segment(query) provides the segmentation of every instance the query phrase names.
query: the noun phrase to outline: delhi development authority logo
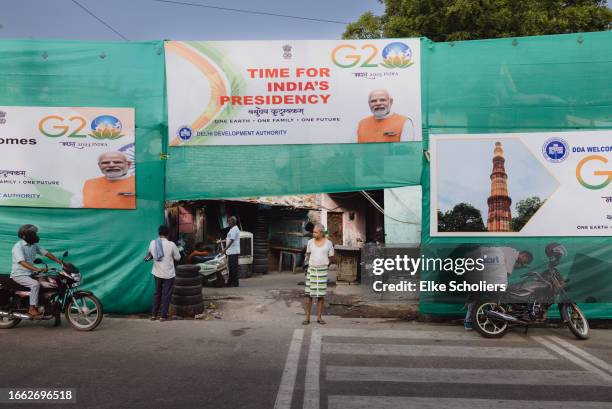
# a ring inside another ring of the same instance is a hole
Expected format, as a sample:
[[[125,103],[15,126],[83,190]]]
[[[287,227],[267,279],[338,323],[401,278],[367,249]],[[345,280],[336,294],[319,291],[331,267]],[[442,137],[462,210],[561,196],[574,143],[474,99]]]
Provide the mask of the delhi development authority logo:
[[[183,142],[187,142],[188,141],[192,138],[193,134],[191,127],[187,126],[182,126],[178,128],[177,134],[178,138]]]
[[[95,118],[91,123],[91,132],[90,136],[96,139],[107,139],[112,140],[120,138],[125,135],[121,134],[122,129],[122,125],[118,118],[111,115],[102,115]]]
[[[549,161],[554,163],[558,163],[564,161],[568,157],[569,153],[569,146],[567,142],[563,139],[555,137],[556,138],[551,138],[545,141],[542,148],[542,152],[545,159]]]

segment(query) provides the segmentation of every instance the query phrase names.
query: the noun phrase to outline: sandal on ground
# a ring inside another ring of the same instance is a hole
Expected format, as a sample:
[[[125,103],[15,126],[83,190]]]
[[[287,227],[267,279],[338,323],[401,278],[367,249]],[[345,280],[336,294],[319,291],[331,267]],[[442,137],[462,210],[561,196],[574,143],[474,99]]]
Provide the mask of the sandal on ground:
[[[310,321],[308,320],[304,320],[302,323],[302,325],[309,325],[310,323]]]
[[[322,325],[324,325],[327,323],[322,319],[318,319],[317,322],[318,323]]]

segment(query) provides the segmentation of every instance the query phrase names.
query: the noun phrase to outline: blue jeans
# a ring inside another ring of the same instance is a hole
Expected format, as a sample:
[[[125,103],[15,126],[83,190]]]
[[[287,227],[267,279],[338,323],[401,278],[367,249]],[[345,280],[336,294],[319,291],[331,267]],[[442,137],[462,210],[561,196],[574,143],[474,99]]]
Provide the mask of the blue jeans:
[[[153,296],[153,306],[151,316],[156,317],[161,307],[161,318],[168,318],[168,314],[169,306],[174,287],[175,277],[168,279],[164,279],[154,276],[155,280],[155,292]]]
[[[473,302],[471,302],[467,304],[467,311],[463,322],[469,324],[472,323],[472,318],[471,316],[476,303]]]

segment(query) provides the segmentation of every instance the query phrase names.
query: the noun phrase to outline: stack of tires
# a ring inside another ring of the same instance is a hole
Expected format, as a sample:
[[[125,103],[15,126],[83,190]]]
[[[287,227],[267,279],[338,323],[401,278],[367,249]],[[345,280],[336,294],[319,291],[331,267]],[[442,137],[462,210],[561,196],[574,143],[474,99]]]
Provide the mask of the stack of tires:
[[[251,266],[253,265],[245,264],[239,264],[238,269],[239,279],[248,278],[252,276],[252,271]]]
[[[176,274],[175,285],[171,301],[170,311],[174,315],[182,317],[192,317],[197,314],[201,314],[204,310],[204,304],[202,296],[202,280],[199,273],[201,268],[196,265],[179,265],[176,269]]]
[[[270,213],[268,210],[259,210],[256,217],[255,224],[255,229],[253,233],[253,273],[258,274],[266,274],[268,271],[268,259],[269,247],[268,236]]]

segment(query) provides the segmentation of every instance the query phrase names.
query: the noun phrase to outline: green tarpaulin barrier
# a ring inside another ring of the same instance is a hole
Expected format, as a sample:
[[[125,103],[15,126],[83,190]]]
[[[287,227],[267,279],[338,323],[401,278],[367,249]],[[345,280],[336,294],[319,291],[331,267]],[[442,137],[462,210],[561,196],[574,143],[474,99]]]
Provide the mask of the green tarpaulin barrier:
[[[429,134],[450,133],[521,132],[540,130],[612,129],[612,32],[444,43],[422,40],[423,143],[198,147],[168,148],[167,169],[159,156],[165,149],[167,134],[163,45],[161,41],[120,43],[16,40],[0,40],[0,105],[49,106],[135,107],[136,117],[137,211],[0,207],[0,270],[10,271],[10,251],[19,225],[32,222],[41,228],[42,243],[54,253],[71,250],[70,259],[83,270],[85,287],[100,296],[107,311],[129,313],[149,309],[152,290],[150,267],[142,262],[146,248],[163,219],[163,200],[199,199],[378,189],[423,184],[423,214],[422,245],[453,245],[467,242],[531,247],[534,254],[542,256],[544,246],[551,241],[563,243],[572,252],[560,269],[565,276],[583,270],[602,271],[612,260],[612,238],[526,238],[506,240],[493,239],[429,238],[429,165],[421,153]],[[421,310],[426,313],[447,315],[460,314],[460,305],[439,302],[427,294],[422,294]],[[590,318],[612,318],[611,304],[584,304]]]
[[[478,133],[576,130],[612,129],[612,32],[593,33],[442,43],[425,43],[422,51],[426,108],[424,120],[430,134],[451,133]],[[544,247],[551,242],[557,242],[565,245],[570,253],[558,268],[564,276],[572,276],[575,300],[582,303],[587,282],[595,280],[604,292],[612,293],[612,271],[606,268],[612,260],[612,237],[465,238],[429,237],[430,192],[429,179],[429,163],[425,163],[423,175],[423,207],[422,244],[425,249],[433,245],[448,246],[470,243],[490,245],[507,245],[530,250],[536,258],[534,265],[544,262]],[[438,303],[434,294],[422,293],[420,308],[423,313],[442,315],[460,315],[462,304]],[[611,318],[612,304],[593,303],[582,305],[588,318]],[[423,273],[424,279],[435,279],[436,273]],[[580,204],[576,203],[576,211],[580,211]]]
[[[327,193],[389,188],[401,186],[416,185],[420,184],[423,153],[421,141],[400,143],[300,145],[176,147],[170,147],[167,171],[167,200],[176,200],[216,198],[234,198],[238,197],[316,193]]]
[[[162,142],[166,136],[165,117],[164,54],[162,41],[125,43],[16,40],[12,41],[2,40],[0,44],[0,106],[135,107],[136,133],[137,191],[137,210],[104,210],[0,207],[0,272],[9,273],[11,266],[11,248],[17,240],[16,233],[19,226],[30,222],[40,227],[41,244],[58,256],[65,250],[70,250],[69,260],[79,267],[83,274],[83,287],[92,291],[101,298],[106,312],[128,313],[145,311],[150,307],[153,284],[149,266],[142,262],[149,242],[156,235],[157,227],[163,220],[164,186],[164,165],[160,158]],[[78,172],[67,164],[58,162],[58,166],[66,167],[66,171]]]

